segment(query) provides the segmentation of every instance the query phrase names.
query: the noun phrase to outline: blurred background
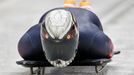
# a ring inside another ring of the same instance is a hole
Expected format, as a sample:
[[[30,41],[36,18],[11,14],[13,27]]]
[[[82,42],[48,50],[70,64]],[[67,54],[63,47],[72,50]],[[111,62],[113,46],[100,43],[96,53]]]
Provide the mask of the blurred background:
[[[16,61],[18,60],[22,60],[22,59],[19,55],[17,49],[17,44],[22,35],[32,26],[38,23],[38,22],[40,18],[44,13],[50,9],[63,6],[64,0],[0,0],[0,75],[30,75],[29,70],[28,68],[25,68],[21,66],[16,65]],[[121,54],[117,56],[113,57],[113,61],[107,65],[103,72],[99,73],[99,75],[114,75],[112,74],[119,75],[134,75],[134,24],[134,0],[91,0],[93,11],[97,14],[101,21],[104,28],[104,32],[111,38],[115,46],[115,50],[120,50]],[[68,67],[61,69],[51,67],[47,67],[45,71],[46,74],[53,75],[96,75],[93,71],[93,67],[87,66],[85,67]],[[78,0],[78,4],[79,2],[81,0]]]

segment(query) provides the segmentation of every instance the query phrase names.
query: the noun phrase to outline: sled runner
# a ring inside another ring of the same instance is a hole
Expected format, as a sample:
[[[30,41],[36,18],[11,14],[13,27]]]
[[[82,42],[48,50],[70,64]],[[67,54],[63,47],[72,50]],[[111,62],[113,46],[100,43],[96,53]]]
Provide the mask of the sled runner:
[[[19,65],[23,65],[22,66],[30,68],[30,71],[32,75],[36,74],[39,75],[44,75],[45,73],[45,67],[48,67],[53,66],[46,61],[34,61],[26,60],[22,60],[20,61],[15,62]],[[95,66],[95,72],[98,73],[102,71],[105,67],[107,64],[107,63],[111,62],[111,59],[87,59],[89,60],[77,61],[72,62],[69,66]],[[116,51],[115,50],[114,55],[120,54],[120,51]],[[35,68],[37,68],[37,70],[32,70]]]

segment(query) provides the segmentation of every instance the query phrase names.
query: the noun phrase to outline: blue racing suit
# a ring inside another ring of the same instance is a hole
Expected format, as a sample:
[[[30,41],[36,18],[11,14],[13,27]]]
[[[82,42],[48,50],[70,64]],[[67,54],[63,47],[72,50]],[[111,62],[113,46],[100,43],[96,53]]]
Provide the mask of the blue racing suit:
[[[41,25],[44,20],[45,17],[47,13],[53,10],[60,9],[68,10],[69,11],[73,14],[76,19],[79,29],[79,43],[77,53],[75,58],[76,60],[93,59],[106,58],[110,58],[112,57],[113,49],[113,44],[108,36],[104,34],[101,23],[100,22],[97,16],[92,12],[91,11],[79,8],[55,8],[57,9],[53,9],[45,13],[41,18],[38,24],[33,26],[23,35],[18,44],[18,50],[21,56],[26,60],[35,60],[33,61],[42,60],[46,60],[42,47],[41,43],[40,32]]]

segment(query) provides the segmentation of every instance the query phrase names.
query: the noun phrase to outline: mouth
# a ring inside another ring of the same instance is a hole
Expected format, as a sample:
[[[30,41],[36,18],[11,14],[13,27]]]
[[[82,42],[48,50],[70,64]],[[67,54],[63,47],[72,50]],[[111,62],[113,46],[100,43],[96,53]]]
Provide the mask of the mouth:
[[[47,60],[51,63],[50,64],[56,67],[59,67],[60,68],[68,66],[71,62],[72,64],[72,62],[74,59],[74,57],[70,59],[71,60],[66,61],[59,59],[53,61],[49,60]]]

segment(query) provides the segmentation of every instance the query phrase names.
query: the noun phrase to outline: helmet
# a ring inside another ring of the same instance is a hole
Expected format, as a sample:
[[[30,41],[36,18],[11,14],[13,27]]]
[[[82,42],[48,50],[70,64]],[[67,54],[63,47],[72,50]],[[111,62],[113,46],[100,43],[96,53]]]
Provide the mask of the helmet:
[[[70,64],[73,60],[76,54],[76,48],[77,50],[79,36],[78,27],[76,23],[76,21],[74,17],[71,12],[68,11],[63,9],[56,9],[58,10],[53,10],[47,13],[44,19],[44,21],[41,26],[41,38],[43,50],[46,57],[49,62],[53,65],[57,67],[64,67]]]

